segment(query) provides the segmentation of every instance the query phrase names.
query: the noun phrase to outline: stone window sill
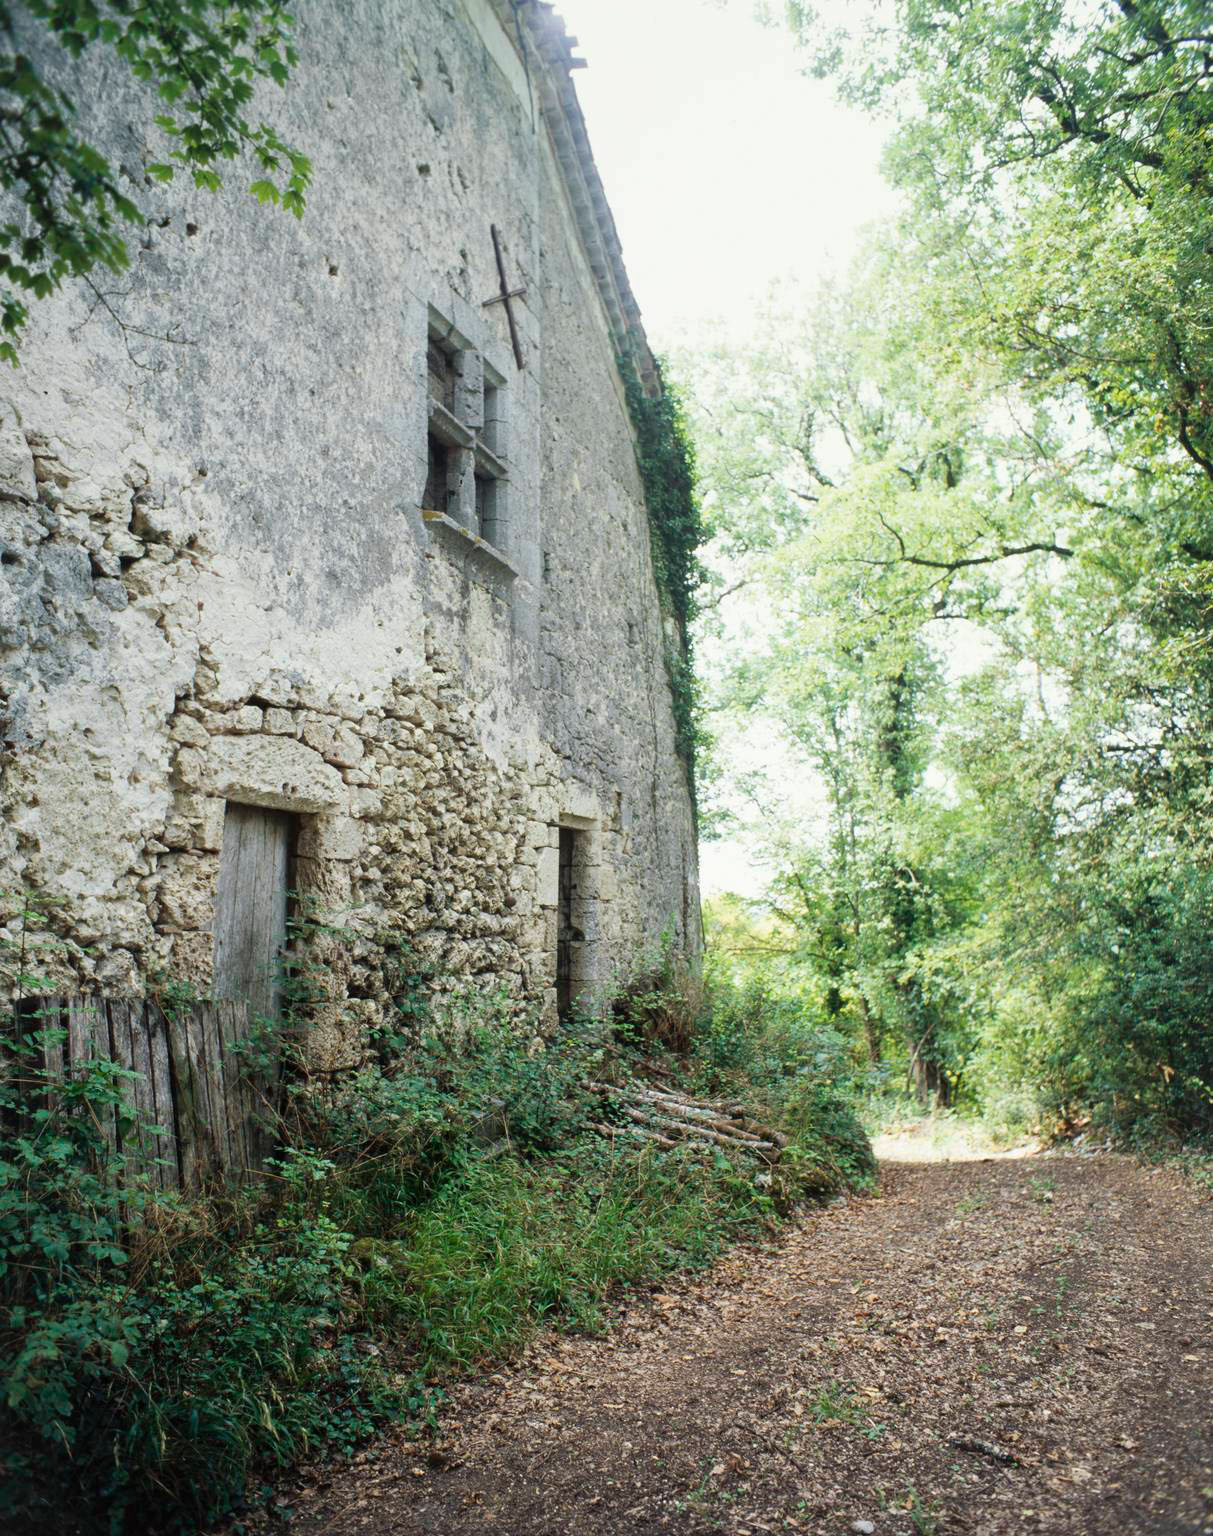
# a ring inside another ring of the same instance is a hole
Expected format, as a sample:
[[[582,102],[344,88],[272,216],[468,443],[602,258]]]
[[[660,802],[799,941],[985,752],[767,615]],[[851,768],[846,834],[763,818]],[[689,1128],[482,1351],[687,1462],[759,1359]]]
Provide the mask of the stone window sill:
[[[508,468],[504,461],[485,445],[482,440],[477,440],[474,452],[475,462],[478,469],[495,479],[508,479]]]
[[[469,449],[475,445],[476,439],[475,433],[461,422],[456,416],[439,401],[431,399],[429,406],[429,428],[438,439],[451,447]]]
[[[432,538],[443,545],[449,553],[468,562],[468,566],[495,585],[510,586],[520,573],[501,551],[448,515],[436,510],[422,509],[421,515]]]

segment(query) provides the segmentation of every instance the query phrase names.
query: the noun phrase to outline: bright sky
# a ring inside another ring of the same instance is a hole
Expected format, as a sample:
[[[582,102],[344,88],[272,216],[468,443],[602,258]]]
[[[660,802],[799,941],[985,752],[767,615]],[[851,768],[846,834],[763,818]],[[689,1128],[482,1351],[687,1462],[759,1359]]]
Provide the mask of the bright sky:
[[[693,343],[707,320],[718,319],[737,332],[774,281],[791,275],[808,286],[851,253],[857,229],[891,205],[877,168],[881,132],[871,122],[837,104],[830,85],[805,77],[785,27],[764,27],[755,17],[755,0],[556,0],[590,67],[575,76],[597,162],[619,227],[629,273],[651,340],[660,352],[677,340]],[[822,10],[844,9],[848,0],[827,0]]]
[[[659,352],[704,341],[719,324],[740,339],[774,283],[790,279],[811,291],[824,275],[849,261],[861,227],[890,209],[893,203],[878,171],[881,129],[839,105],[829,84],[805,77],[786,28],[763,26],[755,17],[755,0],[558,0],[558,7],[590,67],[575,76],[596,158],[621,235],[626,263],[651,342]],[[772,872],[757,853],[757,839],[740,837],[701,846],[704,894],[727,890],[757,896]],[[768,733],[753,742],[754,754],[770,763],[780,748]],[[849,0],[824,0],[822,11],[844,10]]]

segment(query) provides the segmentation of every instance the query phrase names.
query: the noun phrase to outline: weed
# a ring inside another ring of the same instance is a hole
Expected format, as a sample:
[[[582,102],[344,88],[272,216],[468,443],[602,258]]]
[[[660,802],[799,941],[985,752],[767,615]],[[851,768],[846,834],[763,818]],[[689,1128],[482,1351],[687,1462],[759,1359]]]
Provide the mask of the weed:
[[[1198,1191],[1208,1198],[1213,1198],[1213,1154],[1188,1150],[1171,1159],[1172,1164],[1192,1182]]]
[[[915,1530],[919,1536],[938,1536],[938,1505],[927,1505],[912,1487],[908,1493],[908,1502],[906,1507]]]
[[[246,1070],[286,1084],[263,1108],[279,1150],[263,1186],[187,1201],[165,1195],[127,1171],[99,1129],[118,1113],[123,1139],[156,1132],[129,1121],[129,1073],[104,1060],[56,1082],[42,1068],[62,1039],[34,1030],[11,1046],[0,1090],[0,1511],[32,1533],[62,1525],[64,1487],[73,1489],[80,1523],[119,1534],[146,1527],[140,1511],[153,1500],[167,1529],[208,1524],[268,1496],[267,1477],[305,1454],[348,1453],[388,1417],[432,1418],[444,1379],[515,1352],[538,1328],[604,1329],[612,1290],[711,1262],[727,1245],[770,1229],[777,1201],[747,1167],[693,1144],[669,1150],[593,1133],[602,1109],[586,1082],[629,1069],[620,1037],[653,1051],[723,1047],[701,1015],[694,981],[665,946],[645,975],[615,1000],[609,1024],[577,1018],[538,1052],[508,999],[467,995],[437,1010],[414,959],[399,945],[382,980],[394,1007],[375,1043],[377,1064],[334,1083],[309,1082],[295,1043],[311,1012],[335,1003],[348,935],[300,906],[286,979],[284,1024],[260,1024],[239,1047]],[[871,1149],[839,1094],[818,1080],[819,1055],[808,1054],[765,1047],[761,1066],[733,1071],[729,1092],[788,1130],[788,1190],[826,1192],[871,1177]],[[27,902],[10,928],[11,978],[28,991],[45,988],[31,952],[53,953],[44,912]],[[164,981],[156,997],[170,1015],[198,1001],[191,986]]]
[[[14,1048],[19,1067],[0,1083],[0,1430],[5,1446],[0,1513],[34,1532],[63,1522],[63,1487],[75,1490],[83,1522],[118,1533],[143,1528],[139,1511],[153,1499],[168,1525],[207,1524],[256,1500],[268,1474],[305,1454],[348,1453],[388,1417],[430,1417],[444,1378],[514,1352],[541,1326],[602,1330],[612,1290],[708,1263],[729,1244],[769,1228],[773,1203],[747,1169],[692,1144],[672,1151],[596,1136],[588,1124],[600,1111],[583,1084],[600,1073],[604,1037],[590,1021],[577,1021],[538,1055],[517,1034],[505,1008],[487,1002],[413,1040],[407,1051],[388,1041],[379,1065],[332,1086],[290,1084],[277,1125],[279,1153],[264,1187],[184,1203],[126,1176],[98,1128],[126,1099],[129,1073],[100,1060],[67,1082],[51,1082],[39,1066],[47,1041],[34,1036]],[[845,1167],[851,1154],[831,1141],[840,1112],[825,1095],[799,1101],[799,1136],[826,1168]],[[281,1047],[259,1036],[246,1051],[253,1064]]]
[[[917,1536],[938,1536],[938,1504],[926,1504],[912,1485],[901,1495],[891,1495],[881,1490],[879,1496],[880,1507],[886,1511],[908,1514]]]
[[[823,1428],[863,1424],[865,1410],[859,1400],[847,1392],[841,1383],[832,1380],[808,1403],[808,1410],[816,1427]]]
[[[610,1018],[617,1040],[634,1047],[655,1048],[683,1057],[690,1053],[695,1037],[696,1020],[703,1004],[702,984],[673,944],[672,935],[664,932],[658,947],[635,962],[626,978],[617,979],[609,1004]]]

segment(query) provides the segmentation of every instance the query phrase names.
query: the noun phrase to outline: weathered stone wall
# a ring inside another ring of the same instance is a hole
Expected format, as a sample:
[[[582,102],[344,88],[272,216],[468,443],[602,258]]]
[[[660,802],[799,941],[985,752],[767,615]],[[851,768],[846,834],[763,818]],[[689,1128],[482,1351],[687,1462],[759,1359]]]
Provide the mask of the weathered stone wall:
[[[73,91],[96,115],[89,125],[123,163],[152,219],[128,276],[39,305],[20,369],[0,391],[0,684],[5,702],[0,887],[53,898],[58,967],[87,988],[136,992],[172,977],[206,990],[225,801],[285,808],[300,816],[299,884],[358,939],[337,947],[337,977],[356,1023],[374,1023],[390,990],[393,947],[407,942],[446,985],[463,978],[502,988],[550,1016],[554,1001],[556,848],[561,821],[584,832],[576,973],[600,984],[664,930],[693,945],[699,937],[693,828],[684,768],[673,752],[673,723],[646,518],[610,332],[531,81],[489,1],[369,0],[349,16],[313,0],[300,6],[302,65],[286,96],[267,105],[315,163],[315,189],[302,224],[259,208],[233,184],[220,196],[143,186],[141,164],[162,154],[147,99],[101,59]],[[426,318],[436,312],[459,329],[503,380],[509,515],[499,558],[420,513],[426,474]],[[528,367],[516,368],[497,291],[490,224],[502,233]],[[358,1059],[364,1035],[347,1021],[320,1033],[317,1059],[334,1068]]]

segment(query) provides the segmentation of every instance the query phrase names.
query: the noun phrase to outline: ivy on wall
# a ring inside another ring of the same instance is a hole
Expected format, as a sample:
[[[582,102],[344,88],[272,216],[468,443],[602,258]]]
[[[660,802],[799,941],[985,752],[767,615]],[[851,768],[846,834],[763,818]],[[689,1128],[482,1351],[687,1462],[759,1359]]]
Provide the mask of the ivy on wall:
[[[697,552],[705,537],[698,496],[694,454],[680,397],[666,382],[660,362],[656,364],[658,390],[647,392],[632,358],[621,358],[620,364],[630,416],[636,435],[636,451],[649,518],[655,574],[663,609],[676,620],[677,639],[664,645],[673,703],[677,750],[685,762],[694,801],[696,750],[700,740],[699,703],[689,626],[696,613],[695,596],[702,574]]]

